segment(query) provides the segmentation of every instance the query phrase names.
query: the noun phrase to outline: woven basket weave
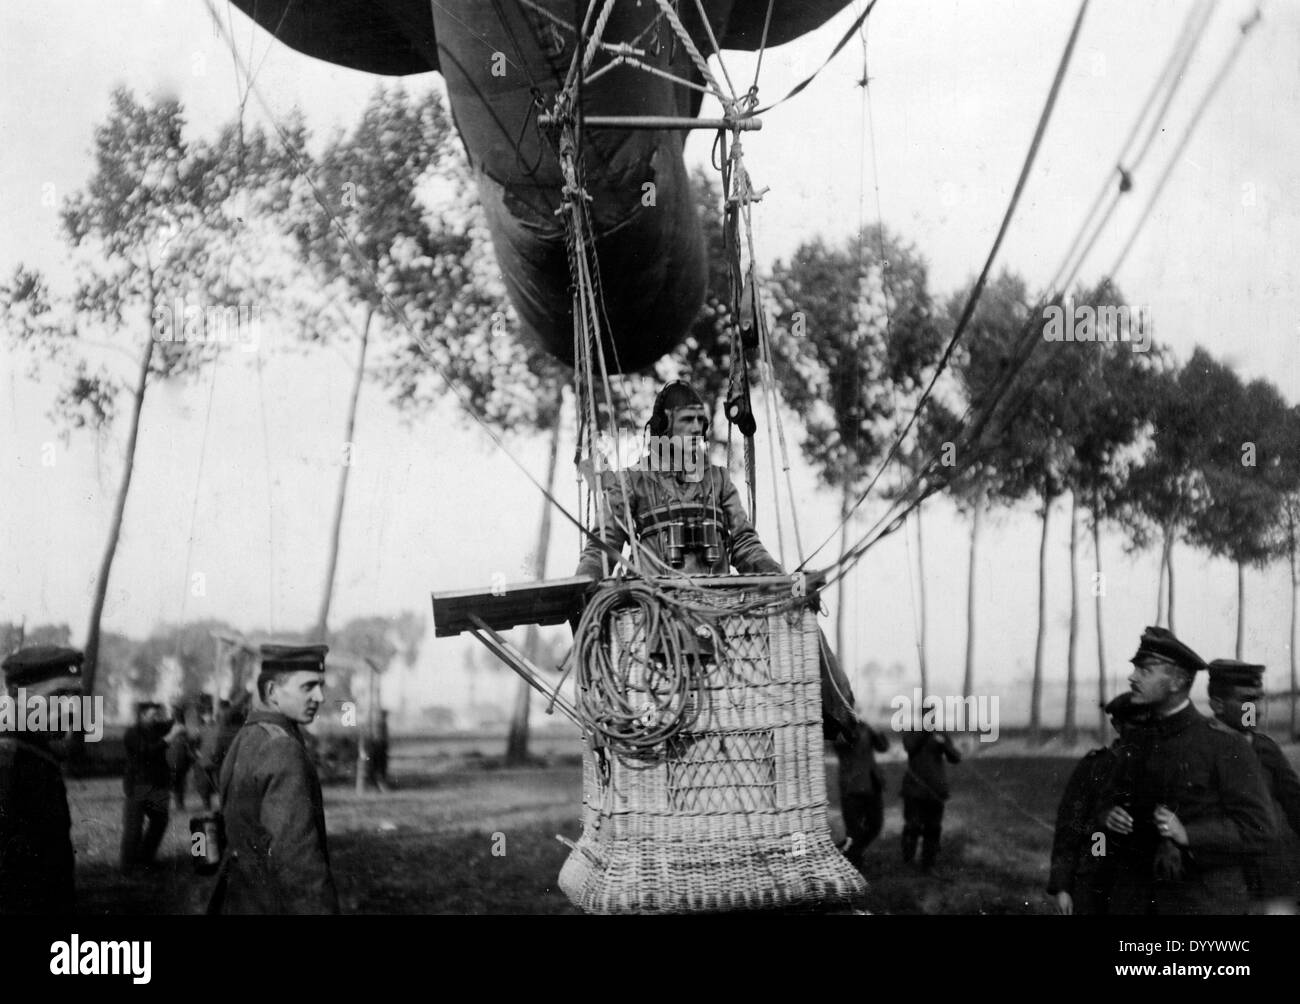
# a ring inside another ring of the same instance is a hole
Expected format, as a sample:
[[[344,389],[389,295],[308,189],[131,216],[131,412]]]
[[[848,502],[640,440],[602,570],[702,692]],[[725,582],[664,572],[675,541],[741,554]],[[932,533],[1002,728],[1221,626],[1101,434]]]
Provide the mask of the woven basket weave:
[[[583,830],[560,874],[559,885],[574,904],[591,913],[667,913],[822,907],[852,902],[866,891],[862,878],[832,844],[828,826],[821,718],[818,631],[814,611],[804,607],[789,612],[724,616],[719,620],[726,643],[708,677],[705,702],[692,726],[644,760],[631,761],[587,748],[583,761]],[[618,614],[615,647],[625,657],[645,660],[645,641],[639,613]],[[710,604],[734,608],[759,596],[754,589],[715,587],[707,590]],[[788,590],[788,577],[772,578]]]

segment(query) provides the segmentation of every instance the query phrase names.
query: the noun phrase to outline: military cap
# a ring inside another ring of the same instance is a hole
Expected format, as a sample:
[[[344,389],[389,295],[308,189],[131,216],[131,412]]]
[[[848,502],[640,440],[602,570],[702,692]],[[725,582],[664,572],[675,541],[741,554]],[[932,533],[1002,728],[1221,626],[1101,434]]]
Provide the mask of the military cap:
[[[1131,691],[1127,691],[1120,694],[1105,704],[1103,710],[1107,716],[1118,721],[1130,721],[1148,715],[1151,707],[1144,705],[1134,705],[1133,700],[1133,695]]]
[[[1173,664],[1194,674],[1205,668],[1206,664],[1192,649],[1180,641],[1167,628],[1148,626],[1142,634],[1138,651],[1129,661],[1135,663],[1147,659],[1153,659]]]
[[[82,651],[66,647],[50,645],[36,645],[21,649],[9,655],[2,663],[7,686],[21,686],[40,682],[60,676],[80,676],[80,664],[85,660]]]
[[[328,645],[298,645],[264,644],[260,647],[261,663],[261,672],[306,671],[323,671]]]
[[[1219,685],[1235,687],[1259,687],[1262,683],[1262,677],[1265,670],[1264,665],[1247,663],[1232,659],[1215,659],[1207,665],[1211,682]]]

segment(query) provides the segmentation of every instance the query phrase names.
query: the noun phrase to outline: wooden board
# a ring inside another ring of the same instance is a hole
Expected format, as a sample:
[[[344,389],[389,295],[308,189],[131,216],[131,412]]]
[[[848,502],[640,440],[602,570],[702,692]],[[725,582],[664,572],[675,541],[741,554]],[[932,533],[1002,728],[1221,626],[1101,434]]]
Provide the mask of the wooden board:
[[[471,617],[476,615],[491,628],[500,631],[527,624],[544,626],[564,623],[572,616],[581,612],[587,594],[599,586],[589,578],[579,576],[562,579],[509,584],[494,589],[436,592],[432,594],[436,638],[454,636],[479,626]],[[700,576],[689,581],[694,586],[731,588],[758,585],[769,586],[781,581],[790,582],[791,576]],[[807,575],[807,590],[811,597],[826,579],[824,572],[814,572]],[[663,585],[674,585],[682,580],[663,580]]]
[[[565,623],[573,614],[580,613],[586,593],[597,586],[590,578],[580,576],[555,580],[510,584],[491,590],[474,590],[447,592],[436,592],[432,594],[436,637],[454,636],[479,626],[470,617],[476,615],[495,630],[505,630],[522,625],[535,624],[543,626]]]

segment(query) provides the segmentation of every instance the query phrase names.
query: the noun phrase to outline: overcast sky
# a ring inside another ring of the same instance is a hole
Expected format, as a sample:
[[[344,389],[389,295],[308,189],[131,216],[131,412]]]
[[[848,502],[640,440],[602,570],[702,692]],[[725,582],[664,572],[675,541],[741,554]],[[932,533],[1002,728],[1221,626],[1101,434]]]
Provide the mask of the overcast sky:
[[[771,188],[754,217],[761,258],[787,257],[812,236],[840,239],[877,214],[913,242],[930,263],[932,290],[945,296],[979,270],[1005,209],[1076,9],[1060,2],[881,0],[867,31],[874,130],[867,129],[862,46],[855,40],[806,92],[765,116],[763,131],[745,138],[746,161],[757,186]],[[145,408],[136,472],[105,618],[106,628],[142,634],[161,621],[214,615],[250,628],[300,629],[311,621],[318,598],[349,382],[349,352],[290,355],[269,344],[256,354],[236,354],[196,383],[152,388]],[[1292,404],[1300,398],[1300,148],[1300,3],[1273,3],[1202,123],[1118,280],[1126,294],[1155,318],[1155,339],[1184,360],[1199,343],[1245,377],[1269,377]],[[25,261],[66,289],[69,274],[55,210],[42,202],[49,185],[61,199],[87,180],[92,128],[105,117],[112,87],[179,95],[193,131],[208,135],[235,113],[238,94],[229,54],[200,0],[117,0],[112,6],[49,0],[0,9],[0,270]],[[445,413],[404,428],[372,385],[363,394],[335,605],[334,622],[358,615],[428,609],[429,590],[487,586],[494,571],[521,579],[541,503],[529,484],[482,438]],[[54,389],[29,377],[26,362],[0,350],[0,618],[69,622],[80,642],[120,469],[123,430],[62,442],[47,415]],[[1092,5],[1052,125],[999,262],[1039,284],[1048,280],[1114,157],[1186,14],[1185,3],[1100,0]],[[1029,511],[1002,515],[990,530],[980,574],[977,679],[997,688],[1029,670],[1033,653],[1037,528]],[[914,547],[899,537],[874,551],[852,578],[848,661],[915,664]],[[307,59],[271,41],[235,12],[236,36],[260,67],[259,84],[278,118],[299,106],[319,134],[353,123],[378,79]],[[966,527],[940,502],[925,524],[932,653],[938,686],[958,686],[965,638]],[[1182,548],[1177,555],[1179,629],[1208,657],[1231,653],[1235,612],[1235,572]],[[1155,609],[1155,555],[1126,556],[1113,528],[1105,544],[1107,655],[1117,673]],[[1280,686],[1287,659],[1288,586],[1283,569],[1248,574],[1248,656],[1270,663],[1270,683]],[[1253,4],[1221,2],[1149,163],[1159,167]],[[846,11],[820,31],[766,55],[760,86],[768,102],[820,64],[853,17]],[[1063,518],[1051,542],[1049,674],[1063,675],[1068,586]],[[1148,169],[1082,275],[1092,279],[1111,262],[1155,180]],[[803,538],[820,540],[833,530],[835,504],[799,472]],[[437,696],[437,668],[462,661],[459,642],[426,643],[419,679]],[[566,575],[577,555],[577,533],[557,529],[550,574]],[[544,461],[544,443],[511,444],[536,472]],[[1081,653],[1086,682],[1095,660],[1090,608]],[[706,163],[711,138],[699,133],[688,144],[688,160]],[[753,57],[729,54],[732,78],[749,80]],[[759,527],[775,549],[770,496],[759,509]],[[195,570],[206,575],[206,597],[185,594]],[[42,446],[57,442],[56,465],[42,466]],[[410,86],[441,86],[430,74]]]

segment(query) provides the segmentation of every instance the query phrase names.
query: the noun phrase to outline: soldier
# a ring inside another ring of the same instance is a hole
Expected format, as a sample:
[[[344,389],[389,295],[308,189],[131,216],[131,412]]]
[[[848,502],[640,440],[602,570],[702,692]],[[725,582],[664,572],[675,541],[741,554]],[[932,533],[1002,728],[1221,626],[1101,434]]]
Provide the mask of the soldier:
[[[1276,838],[1262,854],[1247,864],[1247,883],[1251,896],[1261,913],[1296,913],[1300,883],[1300,864],[1295,851],[1300,833],[1300,779],[1274,740],[1256,729],[1264,694],[1262,683],[1264,666],[1219,658],[1209,664],[1209,695],[1211,707],[1217,719],[1243,735],[1252,746],[1261,766],[1273,801],[1278,830]]]
[[[839,762],[838,780],[841,812],[846,832],[846,840],[840,849],[855,867],[860,866],[865,851],[879,834],[883,825],[883,804],[884,782],[875,758],[875,752],[886,752],[890,746],[887,735],[873,729],[864,721],[857,719],[858,732],[854,735],[836,739],[834,746]]]
[[[1195,674],[1206,664],[1166,629],[1149,626],[1142,636],[1130,680],[1134,703],[1151,709],[1151,721],[1136,731],[1132,751],[1115,773],[1098,812],[1107,832],[1106,854],[1113,856],[1114,879],[1108,912],[1115,914],[1167,915],[1241,914],[1247,909],[1244,869],[1246,858],[1265,849],[1274,832],[1273,814],[1262,771],[1246,740],[1223,724],[1198,712],[1188,697]]]
[[[75,901],[75,863],[70,831],[70,816],[60,757],[51,744],[57,737],[49,732],[0,732],[0,915],[71,915]],[[56,646],[42,645],[25,648],[8,655],[3,664],[6,691],[10,700],[17,700],[20,687],[28,703],[33,699],[48,700],[63,696],[81,696],[80,667],[84,657],[80,651]]]
[[[306,750],[301,727],[312,723],[323,699],[325,646],[262,645],[257,690],[264,709],[252,710],[223,761],[220,780],[221,800],[230,847],[208,911],[232,914],[338,914],[339,906],[328,854],[322,795],[317,773]]]
[[[904,825],[902,833],[902,855],[904,863],[909,863],[914,859],[919,839],[922,845],[922,871],[931,871],[939,852],[945,804],[950,795],[945,764],[960,762],[961,756],[946,733],[929,731],[908,731],[903,734],[903,746],[908,755],[908,767],[903,780],[901,793],[904,807]]]
[[[650,575],[666,568],[697,575],[725,575],[733,565],[741,573],[784,574],[781,566],[766,550],[748,518],[738,492],[725,467],[709,464],[704,440],[709,426],[708,411],[698,394],[682,380],[668,383],[657,395],[649,422],[646,454],[634,468],[606,477],[608,487],[603,508],[603,543],[617,553],[630,538],[626,522],[629,511],[640,553]],[[824,735],[828,739],[857,734],[853,695],[848,682],[823,635],[821,639],[821,687]],[[603,547],[595,540],[588,540],[575,574],[597,578],[601,577]]]
[[[1058,914],[1096,915],[1105,913],[1111,877],[1107,856],[1096,852],[1105,845],[1098,843],[1096,815],[1099,801],[1127,750],[1126,742],[1136,726],[1147,718],[1150,709],[1133,703],[1131,691],[1111,699],[1104,709],[1119,736],[1111,745],[1090,751],[1076,766],[1068,781],[1058,808],[1047,892],[1054,899]]]
[[[166,832],[173,785],[173,771],[167,757],[169,746],[184,734],[184,723],[170,721],[162,705],[143,701],[136,708],[136,724],[127,730],[124,737],[126,767],[123,778],[124,804],[120,856],[121,870],[129,872],[154,866],[157,851]]]

